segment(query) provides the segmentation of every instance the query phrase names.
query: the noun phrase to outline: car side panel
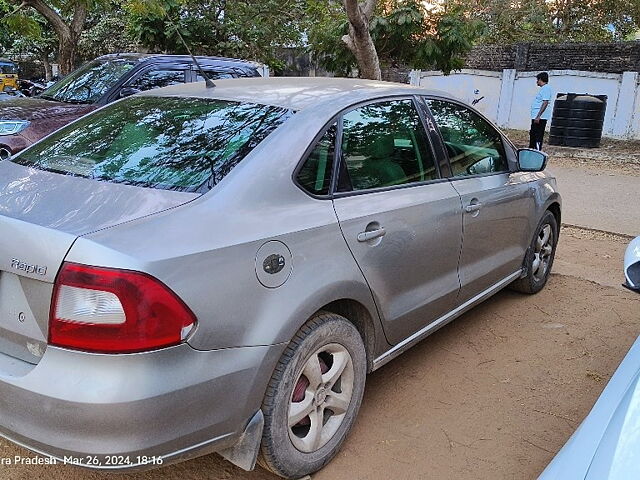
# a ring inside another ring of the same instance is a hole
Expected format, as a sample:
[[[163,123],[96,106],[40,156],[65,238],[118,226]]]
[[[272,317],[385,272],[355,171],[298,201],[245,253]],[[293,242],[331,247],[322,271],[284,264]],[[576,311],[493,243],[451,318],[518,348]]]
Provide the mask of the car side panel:
[[[234,210],[233,201],[198,201],[140,221],[136,221],[79,238],[67,257],[69,261],[144,271],[162,280],[186,302],[198,317],[198,327],[188,340],[194,348],[204,350],[245,346],[268,345],[289,341],[304,322],[317,310],[328,303],[345,298],[360,302],[379,326],[374,302],[366,283],[343,239],[330,201],[315,200],[296,190],[300,202],[295,208],[283,205],[270,213],[258,208],[235,216],[226,213]],[[283,285],[276,288],[264,287],[259,280],[256,272],[263,268],[262,261],[257,259],[258,250],[269,241],[283,243],[291,254],[286,260],[286,268],[291,268],[291,273]],[[157,237],[147,238],[151,231],[161,232]]]
[[[392,344],[397,343],[453,308],[460,287],[457,270],[461,241],[461,213],[460,198],[448,181],[364,194],[335,199],[334,203],[344,236],[375,296],[387,337]],[[385,235],[372,241],[362,242],[358,240],[358,235],[366,230],[374,222],[385,229]]]
[[[478,177],[454,179],[452,184],[461,196],[463,209],[478,202],[481,206],[478,211],[463,213],[463,244],[459,267],[461,287],[458,303],[463,303],[502,279],[518,270],[522,265],[526,250],[531,240],[531,227],[530,220],[536,213],[534,197],[535,185],[519,181],[517,174],[505,173]]]

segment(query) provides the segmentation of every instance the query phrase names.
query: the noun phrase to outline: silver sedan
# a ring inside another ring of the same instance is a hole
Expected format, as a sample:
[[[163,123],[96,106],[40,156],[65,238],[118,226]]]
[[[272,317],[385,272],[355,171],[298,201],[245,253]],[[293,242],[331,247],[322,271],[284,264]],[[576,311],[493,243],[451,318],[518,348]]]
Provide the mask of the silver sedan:
[[[505,286],[530,294],[543,289],[551,269],[559,233],[561,202],[554,178],[544,171],[547,156],[534,150],[517,150],[499,130],[475,110],[443,94],[399,84],[343,79],[245,79],[219,81],[214,89],[197,83],[156,90],[118,101],[72,123],[0,165],[0,434],[34,451],[71,463],[102,469],[148,468],[216,451],[247,470],[259,462],[282,477],[297,478],[321,468],[337,453],[355,420],[364,392],[365,376]]]

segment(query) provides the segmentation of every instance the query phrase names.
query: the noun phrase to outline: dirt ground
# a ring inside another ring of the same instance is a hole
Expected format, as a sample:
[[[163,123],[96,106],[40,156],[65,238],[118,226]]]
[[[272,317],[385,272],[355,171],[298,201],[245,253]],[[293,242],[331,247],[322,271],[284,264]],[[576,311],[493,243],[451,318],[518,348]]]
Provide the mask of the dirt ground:
[[[619,236],[564,227],[552,276],[544,291],[532,297],[505,290],[452,323],[370,376],[356,427],[338,457],[322,471],[312,476],[314,480],[367,479],[533,479],[539,474],[586,415],[636,336],[640,333],[640,296],[622,288],[621,262],[627,239]],[[261,469],[247,473],[229,464],[214,454],[192,461],[140,474],[125,475],[96,473],[73,467],[13,465],[0,467],[0,477],[13,480],[181,479],[223,479],[264,480],[277,478]],[[5,441],[0,441],[0,457],[30,456],[34,455]]]
[[[616,173],[638,177],[640,176],[640,140],[619,140],[603,138],[599,148],[574,148],[548,145],[548,133],[545,138],[544,151],[550,155],[550,161],[552,165],[598,171],[611,171]],[[519,147],[527,147],[529,142],[529,131],[513,130],[505,130],[506,135]]]

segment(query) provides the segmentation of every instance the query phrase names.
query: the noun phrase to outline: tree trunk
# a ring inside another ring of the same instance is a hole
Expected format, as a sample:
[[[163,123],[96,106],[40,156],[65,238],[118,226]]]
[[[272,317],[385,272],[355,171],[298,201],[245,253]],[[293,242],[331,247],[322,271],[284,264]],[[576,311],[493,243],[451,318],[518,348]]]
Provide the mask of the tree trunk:
[[[52,80],[53,76],[52,66],[50,62],[49,61],[49,56],[48,52],[43,54],[42,60],[45,72],[45,82],[48,82]]]
[[[58,62],[61,75],[66,75],[72,72],[75,67],[75,62],[77,43],[71,36],[67,37],[59,37]]]
[[[349,22],[349,34],[342,37],[342,39],[350,50],[354,53],[359,67],[360,77],[377,80],[381,80],[381,73],[378,54],[369,31],[369,26],[370,20],[375,11],[376,0],[367,0],[361,5],[358,0],[344,0],[344,4]]]
[[[56,9],[52,8],[45,0],[23,0],[23,4],[31,7],[43,16],[53,28],[59,40],[58,59],[61,74],[65,75],[71,72],[75,67],[76,53],[79,39],[85,24],[87,13],[87,5],[83,2],[79,2],[75,4],[74,11],[71,23],[67,25]]]

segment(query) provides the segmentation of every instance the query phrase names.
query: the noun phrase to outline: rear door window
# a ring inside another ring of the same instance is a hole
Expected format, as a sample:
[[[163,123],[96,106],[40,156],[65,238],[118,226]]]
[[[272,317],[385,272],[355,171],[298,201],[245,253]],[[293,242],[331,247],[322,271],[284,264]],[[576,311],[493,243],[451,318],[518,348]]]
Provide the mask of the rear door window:
[[[212,80],[237,78],[237,76],[233,73],[228,71],[224,71],[203,69],[208,78]],[[205,80],[197,69],[193,73],[195,74],[196,82],[201,82]]]
[[[267,136],[293,114],[290,110],[280,107],[211,99],[141,96],[114,103],[58,131],[11,159],[16,163],[62,174],[146,187],[193,192],[209,190],[218,183]]]
[[[170,86],[178,84],[185,83],[185,70],[181,69],[176,70],[172,69],[165,69],[161,70],[150,70],[143,73],[126,86],[143,91]]]
[[[342,192],[347,184],[354,190],[365,190],[433,180],[438,177],[433,155],[421,119],[411,99],[386,101],[362,106],[343,115],[342,160],[345,170],[340,174],[348,176],[348,181],[341,179],[340,183]]]

